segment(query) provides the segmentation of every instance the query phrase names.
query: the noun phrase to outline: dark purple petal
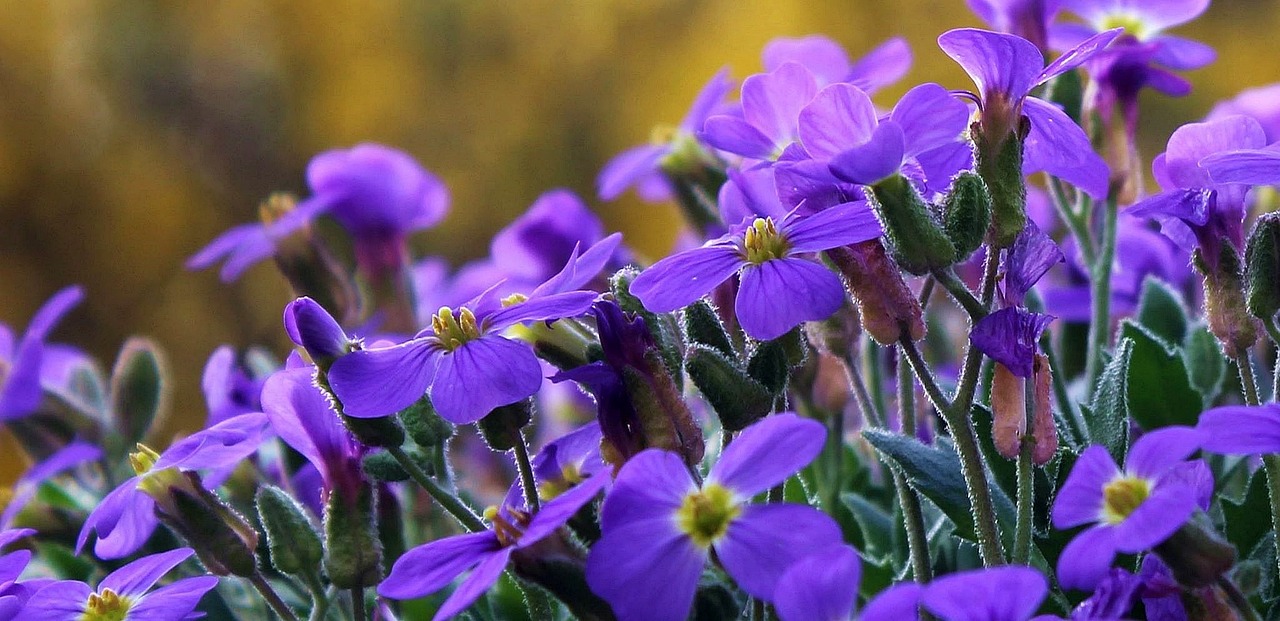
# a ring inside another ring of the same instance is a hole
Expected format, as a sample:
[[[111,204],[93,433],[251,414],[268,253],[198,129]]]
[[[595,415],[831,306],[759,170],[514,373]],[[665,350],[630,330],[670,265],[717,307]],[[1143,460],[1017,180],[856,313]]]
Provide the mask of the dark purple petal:
[[[592,546],[586,565],[587,583],[593,592],[607,601],[620,621],[681,621],[688,616],[700,574],[707,558],[706,550],[696,547],[688,537],[676,531],[673,519],[635,522],[611,528],[605,525],[603,536]]]
[[[926,83],[913,88],[902,97],[891,112],[890,119],[902,127],[906,147],[905,156],[910,157],[953,143],[963,142],[963,136],[969,125],[970,107],[938,84]]]
[[[877,113],[869,97],[861,89],[846,83],[837,83],[822,89],[799,113],[799,135],[804,147],[812,157],[819,159],[831,158],[848,148],[868,142],[877,126]]]
[[[891,121],[885,121],[877,126],[872,136],[867,142],[844,151],[832,157],[829,165],[831,173],[843,181],[866,185],[871,185],[892,175],[901,168],[906,149],[905,136],[900,125]]]
[[[861,571],[860,560],[856,551],[847,545],[841,545],[806,557],[788,567],[777,582],[774,597],[774,605],[782,621],[826,621],[851,618],[855,607]]]
[[[611,481],[608,472],[597,472],[568,491],[543,504],[524,531],[519,542],[519,547],[531,545],[551,534],[576,514],[579,510],[593,499]]]
[[[974,326],[970,335],[970,342],[985,355],[1002,364],[1019,377],[1026,378],[1031,376],[1040,336],[1055,316],[1033,313],[1018,307],[1008,307],[987,315]]]
[[[1019,304],[1032,286],[1053,266],[1066,260],[1063,253],[1048,235],[1041,231],[1035,223],[1029,220],[1026,227],[1016,238],[1004,262],[1006,299]]]
[[[744,80],[742,88],[742,108],[745,121],[759,130],[779,149],[794,141],[797,136],[797,123],[801,109],[813,99],[818,89],[814,77],[803,65],[793,63],[785,63],[769,73],[753,75]]]
[[[922,597],[924,607],[946,621],[1023,621],[1030,618],[1036,611],[1048,592],[1048,580],[1038,571],[1029,567],[1010,566],[967,571],[947,575],[936,579],[927,586]]]
[[[864,609],[860,618],[863,621],[892,621],[918,619],[919,615],[919,601],[925,590],[920,584],[909,582],[894,585],[886,589],[868,603]]]
[[[816,421],[802,418],[793,413],[787,412],[768,417],[746,428],[725,450],[708,475],[707,481],[721,484],[744,497],[751,497],[778,484],[810,463],[821,450],[826,433],[821,424]]]
[[[120,512],[106,529],[106,535],[102,527],[97,528],[98,539],[94,547],[95,555],[104,560],[112,560],[126,557],[131,555],[144,545],[160,524],[155,515],[155,502],[150,496],[135,489],[121,496],[125,504],[120,508]],[[86,520],[86,528],[90,527],[90,522]],[[81,537],[87,534],[82,530]],[[102,504],[106,504],[106,498]]]
[[[443,418],[456,424],[467,424],[477,421],[498,406],[514,403],[533,395],[543,383],[541,366],[529,346],[495,335],[487,335],[469,342],[451,352],[441,354],[439,364],[431,390],[432,403]]]
[[[1088,137],[1080,127],[1055,105],[1033,97],[1027,97],[1023,103],[1023,111],[1030,121],[1030,131],[1024,143],[1024,175],[1042,171],[1068,181],[1096,199],[1101,200],[1106,197],[1109,177],[1109,170],[1106,163],[1093,149]]]
[[[1106,484],[1118,476],[1120,471],[1105,448],[1099,445],[1092,445],[1082,453],[1056,496],[1052,511],[1052,520],[1055,527],[1062,529],[1084,524],[1097,522],[1101,516],[1104,502],[1103,491]]]
[[[180,619],[187,619],[206,593],[217,586],[219,578],[212,576],[204,576],[180,580],[158,589],[135,601],[128,613],[127,621],[164,621]]]
[[[1254,185],[1280,185],[1280,150],[1266,149],[1268,150],[1240,150],[1223,152],[1206,157],[1199,162],[1200,167],[1207,171],[1214,183],[1236,183]]]
[[[276,434],[290,446],[309,460],[322,474],[326,481],[333,482],[330,464],[344,456],[355,453],[355,441],[332,409],[329,402],[312,381],[312,371],[304,368],[279,371],[268,379],[262,392],[262,406]]]
[[[758,265],[748,265],[743,271],[735,305],[737,317],[743,330],[751,337],[760,340],[770,340],[779,337],[804,322],[825,319],[839,309],[845,302],[845,289],[839,277],[825,267],[807,259],[787,257],[765,261]]]
[[[870,94],[901,79],[909,72],[912,62],[912,52],[907,42],[899,37],[893,37],[855,61],[845,80]]]
[[[1040,73],[1044,66],[1043,55],[1035,45],[1017,36],[970,28],[950,30],[939,37],[938,43],[942,50],[963,68],[975,82],[984,100],[996,97],[1014,101],[1022,99],[1036,84]]]
[[[1041,84],[1086,62],[1123,33],[1123,28],[1114,28],[1094,35],[1067,51],[1041,71],[1034,81],[1033,86]]]
[[[504,548],[484,559],[474,567],[469,575],[447,599],[433,617],[433,621],[441,621],[452,618],[467,608],[487,591],[496,583],[506,566],[512,550],[511,548]]]
[[[336,359],[328,374],[329,382],[343,406],[343,414],[355,417],[376,417],[392,415],[411,405],[420,399],[434,379],[440,356],[438,350],[426,339],[414,339],[396,346],[355,351]]]
[[[699,92],[686,115],[679,124],[681,128],[690,133],[695,133],[701,130],[705,121],[721,103],[732,86],[732,81],[729,76],[729,69],[726,67],[717,72]]]
[[[286,331],[294,343],[304,348],[313,359],[336,358],[346,353],[349,347],[350,340],[344,330],[329,312],[309,297],[301,297],[288,304],[285,309],[284,320]]]
[[[697,489],[683,460],[674,453],[657,449],[646,449],[628,460],[619,471],[610,494],[606,498],[601,509],[600,524],[605,533],[639,522],[659,524],[665,523],[673,536],[678,533],[675,527],[673,517],[685,496]]]
[[[1165,35],[1158,38],[1158,47],[1152,60],[1170,69],[1185,71],[1198,69],[1212,63],[1217,57],[1216,51],[1209,45],[1180,37]]]
[[[630,290],[651,312],[670,312],[684,307],[698,300],[735,273],[746,263],[733,244],[718,243],[686,251],[659,261],[642,272],[632,283]]]
[[[670,147],[666,145],[642,145],[622,152],[609,161],[601,171],[597,179],[597,192],[601,200],[610,201],[616,199],[629,187],[638,183],[640,179],[656,170],[659,162],[669,151]]]
[[[1152,217],[1161,219],[1175,218],[1193,226],[1203,226],[1208,220],[1214,198],[1213,190],[1204,188],[1166,190],[1142,200],[1127,209],[1129,215],[1137,217]]]
[[[1225,406],[1209,409],[1201,414],[1197,426],[1202,434],[1204,451],[1226,454],[1264,454],[1280,452],[1280,404],[1267,404],[1259,406]]]
[[[1126,460],[1125,472],[1153,480],[1158,479],[1171,468],[1180,463],[1200,448],[1203,435],[1202,431],[1184,426],[1168,426],[1146,433],[1130,447]]]
[[[827,515],[808,505],[784,504],[747,505],[742,514],[731,522],[722,539],[712,545],[726,571],[743,590],[754,597],[772,600],[779,580],[787,569],[802,558],[840,544],[841,538],[839,526]]]
[[[835,206],[807,216],[791,218],[781,224],[780,232],[786,237],[790,253],[815,252],[878,238],[883,232],[879,221],[869,206],[865,202],[859,201]]]
[[[29,414],[37,408],[42,397],[41,380],[41,370],[45,347],[44,340],[64,315],[77,305],[84,297],[83,289],[78,286],[70,286],[61,290],[42,305],[32,318],[22,338],[17,345],[6,374],[0,377],[0,421],[13,419]]]
[[[827,37],[820,35],[811,35],[806,37],[792,38],[779,37],[770,41],[765,45],[762,55],[763,65],[766,72],[772,72],[788,62],[793,62],[802,65],[811,72],[821,85],[845,80],[850,73],[851,63],[845,51],[839,44]]]
[[[1059,584],[1065,589],[1073,589],[1091,591],[1104,579],[1115,557],[1116,552],[1112,527],[1094,527],[1080,533],[1065,547],[1058,560],[1057,575]]]
[[[194,551],[189,548],[180,548],[171,551],[143,557],[126,565],[107,575],[99,584],[99,590],[110,589],[123,596],[134,598],[148,591],[158,580],[175,567],[193,555]]]
[[[1113,528],[1113,539],[1115,548],[1120,552],[1135,553],[1152,548],[1167,539],[1190,518],[1197,508],[1197,493],[1193,489],[1177,484],[1160,484],[1155,487],[1150,496],[1143,501],[1131,514]]]
[[[725,115],[716,115],[708,118],[697,136],[700,140],[708,145],[720,150],[756,159],[770,159],[778,147],[771,138],[742,118]]]
[[[392,599],[411,599],[434,593],[451,583],[457,576],[503,549],[494,533],[487,531],[447,537],[413,548],[396,560],[389,575],[378,586],[379,595]]]
[[[729,224],[734,225],[756,217],[771,217],[779,220],[787,214],[787,210],[780,201],[773,167],[760,167],[744,170],[729,169],[728,174],[729,180],[720,187],[720,208],[723,220]]]

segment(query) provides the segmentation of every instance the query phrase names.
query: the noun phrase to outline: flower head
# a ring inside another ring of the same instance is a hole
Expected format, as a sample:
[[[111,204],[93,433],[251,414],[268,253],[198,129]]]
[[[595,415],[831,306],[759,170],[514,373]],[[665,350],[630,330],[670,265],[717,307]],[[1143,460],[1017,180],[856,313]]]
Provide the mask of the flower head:
[[[1040,336],[1055,316],[1031,312],[1021,307],[1008,307],[987,315],[975,325],[970,335],[972,344],[989,357],[1006,367],[1017,376],[1024,378],[1031,377]]]
[[[899,80],[909,71],[912,60],[911,50],[906,41],[900,38],[891,38],[874,49],[855,62],[851,62],[846,52],[838,43],[821,34],[795,38],[779,37],[766,44],[762,53],[762,62],[767,73],[789,62],[794,62],[803,66],[811,72],[820,86],[841,82],[849,83],[868,93],[872,93]]]
[[[330,403],[313,382],[314,370],[308,366],[296,365],[277,372],[267,380],[262,393],[263,409],[277,435],[306,458],[319,472],[324,485],[321,498],[326,500],[329,492],[337,489],[343,493],[339,497],[355,501],[358,496],[359,487],[366,483],[361,466],[361,461],[367,449],[357,441],[343,425]]]
[[[1027,621],[1035,614],[1048,592],[1048,580],[1038,571],[1029,567],[1009,566],[959,572],[940,577],[925,587],[921,599],[925,608],[943,621]]]
[[[260,395],[266,376],[258,366],[251,363],[253,351],[247,352],[243,361],[232,348],[224,345],[217,348],[207,361],[202,375],[201,386],[208,410],[206,426],[211,426],[238,415],[261,410]]]
[[[44,341],[60,319],[83,299],[84,292],[79,286],[62,289],[43,305],[34,315],[21,339],[15,343],[13,335],[6,326],[0,323],[0,421],[16,419],[34,412],[39,406],[45,387],[56,388],[52,386],[69,360],[66,352]]]
[[[803,557],[839,544],[839,529],[829,517],[810,507],[787,504],[751,504],[752,497],[780,483],[811,461],[821,449],[824,433],[820,424],[785,413],[769,417],[747,428],[725,450],[701,485],[694,480],[683,459],[674,453],[650,448],[624,464],[601,511],[602,538],[593,546],[587,564],[587,582],[593,591],[608,601],[621,621],[683,619],[688,613],[702,569],[712,553],[741,588],[754,597],[772,600],[784,571]]]
[[[192,613],[204,595],[217,585],[218,579],[212,575],[182,579],[158,589],[151,590],[158,580],[194,553],[189,547],[143,557],[116,570],[104,577],[95,589],[82,582],[70,580],[52,582],[33,594],[23,610],[24,617],[86,621],[138,621],[154,619],[185,619]]]

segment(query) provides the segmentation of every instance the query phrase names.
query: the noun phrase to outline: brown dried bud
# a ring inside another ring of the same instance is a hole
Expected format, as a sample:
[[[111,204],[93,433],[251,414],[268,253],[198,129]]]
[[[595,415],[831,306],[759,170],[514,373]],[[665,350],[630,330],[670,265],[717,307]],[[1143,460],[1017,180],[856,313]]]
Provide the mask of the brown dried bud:
[[[863,328],[880,344],[889,346],[905,336],[916,342],[924,338],[925,328],[922,309],[915,295],[906,284],[898,267],[888,255],[879,239],[828,250],[827,255],[845,278],[861,316]]]

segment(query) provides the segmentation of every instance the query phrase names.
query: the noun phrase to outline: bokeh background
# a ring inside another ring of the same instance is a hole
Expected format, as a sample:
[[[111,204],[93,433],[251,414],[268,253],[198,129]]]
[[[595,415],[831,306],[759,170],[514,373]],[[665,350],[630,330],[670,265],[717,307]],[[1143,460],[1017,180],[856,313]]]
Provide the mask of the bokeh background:
[[[738,79],[759,70],[759,51],[771,37],[824,33],[858,56],[895,33],[911,41],[917,61],[909,78],[877,98],[889,104],[910,86],[927,80],[967,89],[970,82],[933,44],[945,28],[981,25],[960,0],[378,0],[374,1],[230,0],[179,3],[166,0],[1,0],[0,5],[0,321],[21,327],[48,296],[71,282],[85,285],[89,298],[56,333],[56,340],[79,344],[108,364],[129,334],[150,335],[167,350],[175,394],[166,433],[200,424],[205,414],[198,381],[206,358],[218,344],[266,344],[279,353],[287,350],[279,318],[289,290],[267,261],[230,286],[219,282],[215,272],[189,273],[183,260],[228,227],[255,219],[258,201],[275,189],[306,193],[303,171],[312,154],[373,140],[405,149],[448,182],[453,210],[442,226],[415,239],[418,248],[460,263],[485,253],[489,237],[548,188],[566,186],[584,195],[605,221],[648,257],[665,252],[674,238],[675,208],[640,204],[634,197],[603,205],[593,195],[594,175],[613,153],[647,140],[651,125],[678,121],[702,83],[726,64]],[[1202,19],[1176,32],[1215,45],[1221,56],[1215,65],[1189,75],[1197,92],[1181,100],[1148,99],[1143,139],[1147,156],[1159,151],[1170,130],[1246,87],[1280,81],[1280,3],[1275,0],[1217,0]]]

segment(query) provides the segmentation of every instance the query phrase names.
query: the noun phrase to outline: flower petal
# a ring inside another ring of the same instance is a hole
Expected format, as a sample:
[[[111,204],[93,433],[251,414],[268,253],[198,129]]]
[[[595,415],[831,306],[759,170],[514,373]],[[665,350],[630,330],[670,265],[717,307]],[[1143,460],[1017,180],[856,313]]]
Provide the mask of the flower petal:
[[[667,522],[671,531],[675,532],[673,517],[685,496],[694,491],[696,487],[687,467],[681,458],[674,453],[657,449],[648,449],[639,453],[626,462],[618,473],[610,493],[603,504],[600,516],[601,527],[606,533],[634,522]]]
[[[828,84],[845,80],[850,72],[851,64],[847,54],[839,44],[827,37],[819,35],[811,35],[806,37],[792,38],[779,37],[772,40],[766,44],[762,53],[762,60],[765,71],[773,71],[789,61],[802,65],[811,72],[820,83]]]
[[[790,257],[765,261],[758,265],[750,265],[744,270],[735,304],[738,319],[746,334],[758,340],[770,340],[778,337],[804,322],[824,319],[839,309],[845,302],[845,290],[839,278],[828,269],[810,260]]]
[[[1239,183],[1253,185],[1273,185],[1280,184],[1280,151],[1268,149],[1266,150],[1240,150],[1223,152],[1206,157],[1199,162],[1200,167],[1204,168],[1215,183]]]
[[[787,568],[776,584],[774,605],[782,621],[826,621],[851,618],[856,602],[861,571],[858,553],[850,546],[842,545],[806,557]]]
[[[664,524],[652,521],[638,522],[612,529],[606,526],[602,537],[591,548],[586,567],[587,583],[593,592],[607,601],[620,621],[681,621],[687,617],[695,594],[699,576],[706,561],[706,551],[695,546],[689,538],[675,531],[671,519]]]
[[[571,518],[584,506],[592,500],[611,481],[608,472],[598,472],[552,500],[543,504],[524,531],[520,538],[519,546],[523,547],[534,543],[551,534]]]
[[[812,507],[793,504],[747,505],[742,514],[731,522],[723,538],[712,545],[726,571],[746,593],[758,598],[772,600],[779,580],[787,569],[803,558],[841,543],[840,529],[830,517]]]
[[[1092,36],[1065,52],[1041,71],[1034,81],[1033,85],[1039,85],[1061,74],[1076,68],[1091,58],[1123,33],[1123,29],[1117,28],[1105,31]]]
[[[82,619],[87,600],[92,591],[85,583],[73,580],[62,580],[50,583],[36,591],[30,598],[22,610],[24,618],[38,619],[42,621],[77,621]]]
[[[1170,69],[1184,71],[1198,69],[1212,63],[1217,57],[1216,51],[1210,46],[1200,42],[1175,36],[1165,35],[1158,38],[1158,47],[1153,58],[1154,61]]]
[[[442,605],[433,618],[433,621],[440,621],[451,618],[466,609],[495,584],[506,566],[512,550],[511,548],[503,548],[480,562]]]
[[[984,100],[998,95],[1010,100],[1022,99],[1035,85],[1037,79],[1044,66],[1043,55],[1035,45],[1018,36],[970,28],[950,30],[939,37],[938,44],[945,53],[958,63],[975,82]]]
[[[970,113],[969,106],[938,84],[926,83],[911,89],[897,102],[889,118],[902,127],[906,146],[905,155],[909,157],[935,149],[951,143],[962,142],[962,135],[968,128]]]
[[[378,586],[379,595],[392,599],[412,599],[433,593],[445,587],[463,572],[502,550],[495,534],[487,531],[444,538],[413,548],[396,560],[389,575]]]
[[[1207,188],[1192,188],[1188,189],[1175,189],[1159,193],[1146,198],[1128,208],[1128,214],[1135,217],[1151,217],[1161,219],[1175,218],[1193,226],[1202,226],[1207,223],[1214,199],[1214,190]]]
[[[469,342],[451,352],[441,354],[439,363],[431,390],[431,399],[441,417],[456,424],[467,424],[477,421],[498,406],[514,403],[534,394],[542,384],[542,368],[529,346],[495,335],[487,335]]]
[[[777,149],[774,141],[744,119],[727,115],[715,115],[707,118],[701,130],[697,135],[698,139],[714,148],[746,157],[761,159],[769,159]]]
[[[743,497],[753,496],[778,484],[810,463],[821,450],[826,434],[822,424],[810,419],[802,418],[792,412],[784,412],[764,419],[746,428],[724,451],[708,475],[707,483],[715,482],[730,488]]]
[[[855,61],[845,80],[869,94],[876,92],[881,88],[897,82],[909,72],[912,62],[912,52],[906,40],[899,37],[893,37]]]
[[[1226,454],[1263,454],[1280,452],[1280,405],[1268,404],[1260,406],[1226,406],[1209,409],[1201,414],[1197,427],[1202,433],[1204,451]]]
[[[786,237],[790,253],[800,253],[815,252],[874,239],[880,236],[883,232],[879,221],[870,207],[865,201],[856,201],[834,206],[810,215],[787,220],[782,226],[780,232]]]
[[[718,71],[699,92],[686,115],[679,124],[681,128],[691,133],[695,133],[701,130],[704,122],[721,103],[732,86],[732,81],[729,76],[729,69],[725,67]]]
[[[1038,571],[1029,567],[1010,566],[961,572],[940,577],[929,584],[923,595],[923,606],[945,621],[1020,621],[1031,618],[1049,591],[1047,579]]]
[[[202,576],[180,580],[155,590],[135,602],[128,612],[128,621],[167,621],[179,619],[187,619],[207,592],[215,588],[218,583],[218,578],[213,576]]]
[[[336,359],[328,374],[329,382],[343,406],[343,413],[349,416],[368,418],[392,415],[411,405],[421,398],[435,377],[440,356],[437,349],[426,339],[415,339],[392,347],[366,349],[352,352]]]
[[[813,158],[825,159],[835,156],[850,147],[863,144],[870,140],[877,125],[877,113],[868,95],[856,87],[846,83],[835,83],[821,90],[799,113],[799,135],[805,148]]]
[[[1106,484],[1121,473],[1105,448],[1099,445],[1094,445],[1086,449],[1079,457],[1055,498],[1052,514],[1052,521],[1054,526],[1061,529],[1098,521],[1103,507],[1103,490]]]
[[[1168,426],[1146,433],[1132,445],[1126,458],[1125,471],[1149,479],[1157,479],[1174,466],[1180,463],[1201,448],[1202,433],[1187,426]]]
[[[168,572],[194,554],[191,548],[180,548],[175,550],[143,557],[124,566],[107,575],[99,584],[99,590],[110,589],[123,596],[135,598],[145,593]]]
[[[868,603],[860,617],[861,621],[895,621],[919,618],[919,601],[925,589],[920,585],[910,582],[906,582],[893,585],[883,591]]]
[[[1109,170],[1105,161],[1095,152],[1085,132],[1057,106],[1034,97],[1028,97],[1023,102],[1023,112],[1030,120],[1030,131],[1024,143],[1024,155],[1023,172],[1027,174],[1043,171],[1070,182],[1099,201],[1106,196],[1109,179]]]
[[[901,169],[906,147],[904,130],[897,122],[886,121],[879,124],[868,141],[862,144],[846,150],[832,157],[829,165],[831,173],[843,181],[871,186]]]
[[[659,313],[677,310],[698,300],[722,282],[737,272],[745,263],[734,246],[724,243],[705,246],[677,254],[657,262],[639,274],[631,284],[630,292],[638,298],[648,310]]]
[[[741,91],[744,120],[772,140],[773,145],[780,148],[794,141],[797,136],[797,124],[801,109],[813,99],[817,92],[817,84],[812,74],[801,64],[789,62],[768,73],[752,75],[744,80]]]
[[[597,193],[601,200],[611,201],[617,198],[629,187],[635,184],[643,177],[657,168],[659,160],[669,152],[669,147],[664,145],[642,145],[622,152],[609,161],[600,172],[597,179]]]
[[[1059,584],[1065,589],[1076,589],[1090,592],[1106,575],[1116,554],[1113,531],[1110,527],[1096,527],[1084,531],[1075,537],[1064,549],[1058,560],[1057,575]]]

